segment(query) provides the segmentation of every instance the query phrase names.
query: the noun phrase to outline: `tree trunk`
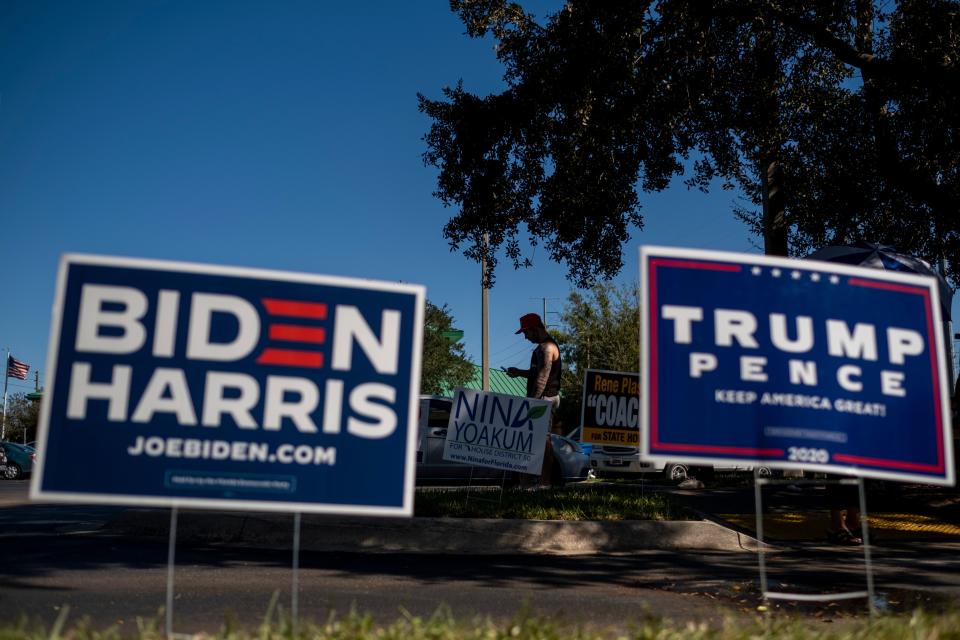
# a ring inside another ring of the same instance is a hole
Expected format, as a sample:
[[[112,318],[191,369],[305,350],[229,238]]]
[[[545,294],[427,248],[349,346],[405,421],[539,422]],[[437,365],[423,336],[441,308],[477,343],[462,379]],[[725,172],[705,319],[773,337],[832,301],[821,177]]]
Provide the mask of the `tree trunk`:
[[[764,155],[761,167],[764,248],[765,254],[784,256],[788,255],[788,237],[789,227],[786,217],[783,190],[783,169],[776,152],[771,151]]]
[[[758,91],[766,120],[759,137],[761,146],[759,172],[761,181],[764,251],[768,255],[788,256],[788,237],[789,227],[786,216],[783,186],[783,169],[780,159],[782,133],[780,129],[778,91],[781,80],[780,66],[775,48],[775,36],[770,25],[761,23],[758,41]]]

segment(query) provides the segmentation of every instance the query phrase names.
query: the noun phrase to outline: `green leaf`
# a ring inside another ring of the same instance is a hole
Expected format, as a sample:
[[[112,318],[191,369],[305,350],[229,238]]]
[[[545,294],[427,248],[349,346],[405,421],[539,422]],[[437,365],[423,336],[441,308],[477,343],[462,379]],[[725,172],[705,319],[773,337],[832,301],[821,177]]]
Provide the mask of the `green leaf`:
[[[530,420],[534,420],[543,416],[547,411],[547,405],[542,405],[531,408],[526,419]]]

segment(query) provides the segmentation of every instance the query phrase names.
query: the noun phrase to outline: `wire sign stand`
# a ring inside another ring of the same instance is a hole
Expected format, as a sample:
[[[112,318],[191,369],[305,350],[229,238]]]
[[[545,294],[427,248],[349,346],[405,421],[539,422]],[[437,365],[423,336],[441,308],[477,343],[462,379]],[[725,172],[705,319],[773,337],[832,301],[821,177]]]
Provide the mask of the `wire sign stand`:
[[[758,547],[758,559],[762,597],[764,601],[775,600],[789,600],[801,602],[825,602],[863,598],[867,598],[869,614],[874,617],[876,612],[873,569],[869,538],[868,517],[863,479],[861,477],[830,480],[825,481],[845,485],[854,485],[858,487],[864,558],[864,566],[866,581],[866,590],[842,592],[828,592],[817,594],[771,591],[769,587],[764,546],[764,539],[762,493],[761,489],[765,485],[785,483],[760,476],[755,468],[754,477],[756,527]],[[798,480],[791,478],[790,482],[795,484]]]
[[[166,637],[172,640],[189,640],[196,637],[192,634],[174,633],[175,579],[175,553],[179,511],[179,507],[175,505],[171,508],[170,527],[168,543],[168,552],[166,582],[165,633]],[[294,515],[293,539],[291,604],[291,616],[292,632],[296,634],[299,617],[299,579],[301,536],[301,512],[297,511]]]
[[[498,504],[502,504],[502,500],[508,472],[504,469],[499,485],[499,493],[497,498],[482,497],[478,495],[473,495],[473,501],[484,501]],[[473,490],[474,485],[472,484],[473,478],[474,466],[471,464],[466,494],[465,503],[469,504]]]

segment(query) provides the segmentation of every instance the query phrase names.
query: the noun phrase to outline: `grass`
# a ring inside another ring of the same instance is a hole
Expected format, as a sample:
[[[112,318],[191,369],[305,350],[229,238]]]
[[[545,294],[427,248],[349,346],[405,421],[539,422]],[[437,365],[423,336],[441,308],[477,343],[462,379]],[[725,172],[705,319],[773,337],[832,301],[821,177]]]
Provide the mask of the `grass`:
[[[477,488],[452,491],[417,491],[415,503],[415,515],[422,517],[445,517],[558,520],[679,520],[696,519],[692,513],[670,500],[668,496],[652,493],[633,486],[600,486],[587,483],[569,487],[531,491],[519,489],[506,489],[501,493],[500,488]]]
[[[960,638],[960,613],[954,611],[937,614],[920,611],[907,615],[847,620],[837,624],[823,624],[804,618],[729,618],[723,623],[676,623],[653,616],[642,618],[623,629],[560,626],[550,620],[521,611],[513,619],[497,622],[484,617],[458,621],[445,607],[427,619],[405,614],[393,623],[377,624],[370,616],[353,613],[338,618],[333,614],[324,622],[303,620],[295,626],[276,608],[275,599],[261,625],[248,630],[227,622],[216,633],[199,633],[188,637],[194,640],[214,639],[221,640],[476,640],[750,640],[773,638],[780,640],[947,640]],[[0,624],[0,640],[164,640],[166,636],[161,624],[154,620],[138,620],[137,628],[120,630],[117,626],[99,630],[83,620],[69,626],[64,623],[66,616],[61,615],[49,629],[41,623],[23,620],[15,624]]]

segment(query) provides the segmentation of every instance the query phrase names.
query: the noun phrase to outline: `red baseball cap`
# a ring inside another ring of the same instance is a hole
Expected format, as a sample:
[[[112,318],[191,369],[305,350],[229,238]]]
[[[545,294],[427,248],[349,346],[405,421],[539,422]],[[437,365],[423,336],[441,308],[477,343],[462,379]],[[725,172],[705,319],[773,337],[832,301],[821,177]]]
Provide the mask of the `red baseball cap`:
[[[515,334],[519,334],[526,329],[533,328],[544,328],[543,322],[538,314],[534,313],[530,313],[523,315],[520,319],[520,329],[515,332]]]

